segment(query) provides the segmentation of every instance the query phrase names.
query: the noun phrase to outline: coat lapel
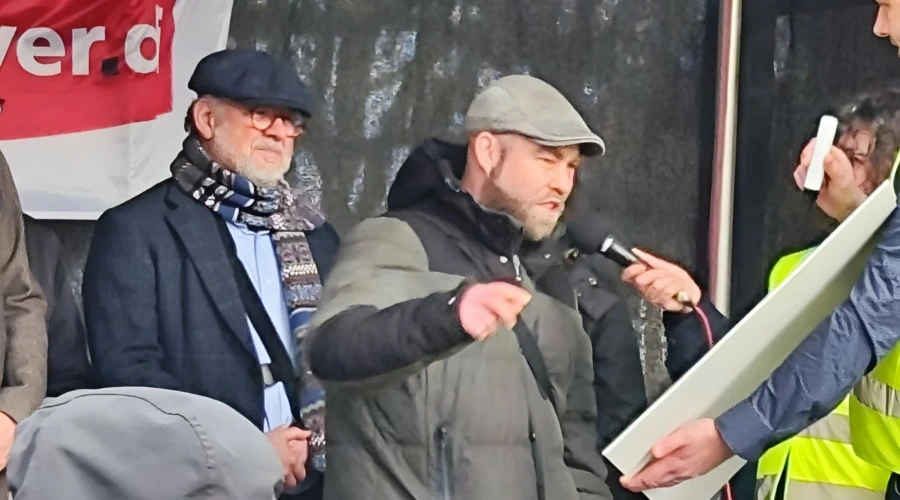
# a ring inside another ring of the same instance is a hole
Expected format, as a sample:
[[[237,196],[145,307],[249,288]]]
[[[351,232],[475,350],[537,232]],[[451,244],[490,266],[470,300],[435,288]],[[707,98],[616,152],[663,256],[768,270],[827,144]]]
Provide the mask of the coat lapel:
[[[218,222],[214,213],[191,198],[176,185],[171,184],[166,198],[171,211],[165,216],[168,223],[185,248],[211,301],[232,332],[251,355],[256,356],[250,336],[244,306],[241,301],[236,282],[231,272],[231,267],[216,226]]]

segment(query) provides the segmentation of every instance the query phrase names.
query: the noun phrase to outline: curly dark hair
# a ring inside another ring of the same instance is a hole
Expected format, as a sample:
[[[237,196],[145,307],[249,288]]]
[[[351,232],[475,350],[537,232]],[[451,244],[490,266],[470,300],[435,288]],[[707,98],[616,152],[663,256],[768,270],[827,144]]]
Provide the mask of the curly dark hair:
[[[890,89],[857,95],[838,110],[837,114],[840,124],[837,137],[854,128],[869,130],[875,138],[875,144],[873,149],[870,153],[869,160],[874,169],[873,175],[880,181],[888,176],[894,160],[900,146],[900,89]]]

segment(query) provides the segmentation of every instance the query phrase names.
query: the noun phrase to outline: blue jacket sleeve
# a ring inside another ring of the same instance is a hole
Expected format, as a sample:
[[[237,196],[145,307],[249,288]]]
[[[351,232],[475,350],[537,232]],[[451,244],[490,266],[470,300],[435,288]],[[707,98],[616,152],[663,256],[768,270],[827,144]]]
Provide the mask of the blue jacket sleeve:
[[[870,257],[858,282],[854,285],[849,298],[818,326],[754,393],[718,418],[716,424],[722,436],[733,452],[747,460],[755,460],[769,447],[798,433],[833,410],[868,371],[894,347],[900,337],[900,229],[900,210],[895,210],[884,226],[880,242]]]

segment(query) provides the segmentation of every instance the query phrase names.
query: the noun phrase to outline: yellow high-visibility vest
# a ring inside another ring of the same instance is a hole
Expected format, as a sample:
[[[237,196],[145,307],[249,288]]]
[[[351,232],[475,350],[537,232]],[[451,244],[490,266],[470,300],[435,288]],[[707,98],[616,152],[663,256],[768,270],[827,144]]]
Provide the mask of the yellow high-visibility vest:
[[[900,346],[896,346],[854,389],[850,397],[850,426],[852,433],[852,444],[857,455],[871,463],[900,474]]]
[[[871,500],[883,500],[890,474],[889,470],[873,465],[854,454],[855,432],[851,433],[850,400],[849,396],[829,415],[811,426],[796,436],[768,450],[759,461],[757,475],[757,500],[771,500],[780,481],[785,474],[784,500]],[[782,257],[772,269],[769,279],[769,290],[775,289],[814,250],[811,248]]]
[[[850,397],[850,420],[853,447],[857,455],[871,463],[900,474],[900,345],[896,345],[878,364],[873,371],[866,375],[853,390]],[[900,161],[900,151],[895,157],[889,181],[896,187],[895,179]]]

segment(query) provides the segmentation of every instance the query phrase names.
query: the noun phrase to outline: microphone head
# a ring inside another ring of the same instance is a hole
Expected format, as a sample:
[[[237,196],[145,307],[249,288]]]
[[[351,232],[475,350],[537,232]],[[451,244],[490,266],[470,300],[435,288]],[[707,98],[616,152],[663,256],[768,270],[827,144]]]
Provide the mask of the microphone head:
[[[566,234],[571,243],[582,253],[589,254],[597,253],[611,234],[611,225],[608,219],[595,209],[586,196],[582,194],[579,188],[572,192],[567,202],[563,221],[566,226]]]

